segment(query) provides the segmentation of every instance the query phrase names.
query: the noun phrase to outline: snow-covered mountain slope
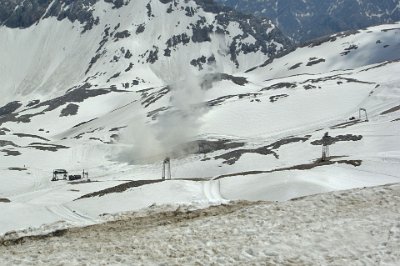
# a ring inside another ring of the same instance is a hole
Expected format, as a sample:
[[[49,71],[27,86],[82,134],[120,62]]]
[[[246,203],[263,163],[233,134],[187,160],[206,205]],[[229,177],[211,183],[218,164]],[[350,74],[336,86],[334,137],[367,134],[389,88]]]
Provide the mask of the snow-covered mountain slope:
[[[213,69],[219,67],[218,71],[231,72],[245,69],[262,62],[289,47],[290,43],[268,19],[258,19],[216,6],[211,1],[153,1],[141,0],[134,1],[94,1],[70,1],[61,4],[57,1],[48,1],[45,9],[34,24],[26,28],[24,24],[15,24],[22,28],[0,27],[0,37],[2,41],[0,55],[1,66],[0,75],[2,82],[1,91],[6,92],[0,103],[5,104],[11,101],[20,101],[24,105],[33,100],[46,100],[51,97],[63,95],[66,91],[87,84],[99,86],[109,92],[117,90],[143,88],[166,85],[178,77],[170,74],[165,68],[175,69],[178,73],[173,73],[182,77],[177,68],[197,70]],[[25,1],[15,8],[15,14],[24,9]],[[12,20],[12,14],[5,22]]]
[[[53,224],[53,228],[96,223],[105,219],[102,214],[136,210],[155,204],[193,203],[202,206],[234,199],[258,199],[283,201],[295,197],[329,191],[399,182],[399,100],[398,53],[381,54],[375,61],[359,60],[351,53],[380,53],[397,47],[395,41],[398,24],[386,25],[357,33],[364,43],[345,56],[327,52],[343,50],[341,37],[317,46],[301,48],[262,67],[246,73],[247,65],[256,66],[269,58],[261,50],[246,54],[242,49],[237,55],[239,66],[223,51],[234,38],[227,33],[223,36],[210,34],[211,41],[193,42],[194,25],[202,13],[208,23],[218,23],[217,15],[199,6],[193,16],[187,16],[184,6],[196,3],[157,1],[150,2],[153,16],[141,11],[147,10],[145,1],[130,2],[118,9],[101,0],[93,5],[93,14],[99,14],[99,23],[83,33],[81,23],[47,17],[28,28],[16,29],[1,26],[0,35],[5,41],[8,52],[1,51],[1,58],[10,63],[10,69],[24,68],[22,72],[0,72],[3,91],[8,103],[0,109],[0,209],[0,235],[8,231]],[[282,67],[281,60],[285,59],[288,67],[297,64],[300,57],[308,60],[311,49],[315,49],[313,56],[319,58],[329,55],[340,67],[326,67],[309,71],[308,66],[299,66],[296,73],[269,72]],[[53,169],[66,169],[71,175],[88,171],[91,182],[50,181]],[[166,42],[171,36],[168,27],[178,28],[178,35],[186,31],[191,41],[184,45],[178,37],[175,48],[171,46],[171,56],[160,56]],[[321,137],[327,130],[332,137],[329,160],[321,163]],[[166,156],[171,157],[172,181],[160,182],[162,163]],[[222,25],[231,33],[239,29],[237,21]],[[191,60],[205,54],[206,60],[201,69]],[[179,16],[181,23],[166,24],[156,19],[160,16],[175,21]],[[159,47],[158,60],[146,44],[153,43]],[[391,44],[383,49],[375,42],[378,38]],[[142,21],[147,23],[143,32],[135,33]],[[367,110],[368,122],[364,113],[358,118],[360,107]],[[212,53],[216,56],[208,66],[207,59]],[[168,15],[170,5],[176,14]],[[379,48],[372,51],[371,42]]]
[[[136,154],[143,149],[153,147],[143,135],[139,140],[144,142],[144,146],[129,142],[124,145],[116,143],[102,144],[101,139],[106,138],[107,128],[94,130],[102,123],[115,123],[130,112],[122,112],[109,119],[100,118],[87,124],[85,128],[80,128],[82,139],[69,138],[55,143],[70,147],[53,152],[25,147],[21,143],[25,138],[13,137],[19,147],[5,146],[3,150],[19,151],[22,155],[2,157],[2,197],[12,202],[2,204],[1,232],[30,227],[37,227],[44,223],[54,223],[51,228],[92,224],[102,220],[102,214],[140,209],[154,204],[196,203],[203,206],[209,202],[223,202],[227,199],[274,200],[285,200],[299,196],[336,190],[399,182],[399,106],[398,81],[395,74],[400,64],[395,62],[383,66],[378,66],[350,71],[334,77],[327,75],[322,77],[316,88],[306,89],[302,79],[290,80],[294,87],[290,88],[285,87],[268,90],[258,87],[258,91],[224,97],[211,101],[214,105],[202,118],[203,124],[196,138],[203,140],[202,154],[175,157],[172,161],[173,179],[189,178],[194,180],[180,180],[168,181],[137,187],[126,180],[160,178],[161,162],[148,163]],[[79,173],[82,168],[89,171],[91,180],[98,182],[80,183],[51,182],[51,169],[64,166],[72,173]],[[325,163],[314,162],[320,157],[321,147],[318,142],[326,130],[336,139],[331,148],[331,160]],[[369,122],[347,119],[353,116],[358,117],[358,107],[364,107],[368,110]],[[125,189],[113,189],[79,199],[84,195],[121,184]],[[136,119],[134,126],[140,131],[144,131]],[[133,138],[140,137],[131,129]],[[205,181],[211,177],[218,178],[214,181]],[[130,165],[124,163],[128,158],[132,161]],[[221,84],[215,88],[220,90],[225,87]],[[355,79],[348,82],[347,76]],[[11,139],[8,134],[2,139]],[[233,85],[228,83],[228,90]]]
[[[400,20],[400,6],[398,0],[364,0],[362,1],[356,0],[259,0],[255,1],[251,0],[216,0],[217,2],[245,13],[254,14],[261,17],[268,17],[288,36],[299,43],[310,41],[310,40],[342,31],[351,30],[355,30],[369,26],[387,23],[392,23]]]
[[[286,55],[279,58],[268,60],[258,68],[248,71],[267,79],[283,77],[305,73],[313,74],[322,73],[338,70],[352,69],[358,67],[400,59],[400,23],[391,24],[372,27],[362,30],[348,32],[344,32],[312,41],[303,46],[299,47],[294,51]]]

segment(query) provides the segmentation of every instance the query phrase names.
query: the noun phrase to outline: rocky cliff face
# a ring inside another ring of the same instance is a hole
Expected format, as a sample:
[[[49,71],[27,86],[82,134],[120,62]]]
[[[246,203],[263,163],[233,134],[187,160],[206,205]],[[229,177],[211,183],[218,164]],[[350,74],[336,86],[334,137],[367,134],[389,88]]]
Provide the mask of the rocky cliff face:
[[[257,1],[247,0],[215,0],[224,5],[229,6],[246,13],[254,14],[260,17],[264,16],[269,18],[288,36],[298,42],[304,42],[319,37],[346,30],[358,29],[373,25],[385,23],[391,23],[400,20],[400,5],[398,0],[367,0],[363,1],[351,0],[261,0]]]

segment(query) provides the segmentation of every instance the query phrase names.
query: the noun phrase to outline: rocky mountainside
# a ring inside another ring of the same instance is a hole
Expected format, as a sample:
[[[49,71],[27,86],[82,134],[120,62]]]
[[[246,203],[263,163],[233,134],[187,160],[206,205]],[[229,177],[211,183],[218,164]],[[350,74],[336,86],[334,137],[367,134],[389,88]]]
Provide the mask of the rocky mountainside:
[[[203,71],[208,68],[218,68],[218,71],[233,72],[253,66],[291,47],[291,43],[268,19],[260,19],[218,6],[208,0],[184,1],[170,0],[110,1],[83,0],[73,1],[26,1],[1,1],[0,8],[0,38],[2,42],[0,79],[2,80],[2,91],[6,92],[10,99],[3,99],[2,105],[9,100],[19,100],[28,98],[29,93],[36,91],[47,97],[54,92],[58,97],[62,91],[88,83],[125,89],[140,82],[150,82],[149,73],[162,84],[169,83],[162,70],[166,64],[175,64],[171,69],[176,69],[176,65],[196,71]],[[151,68],[151,70],[143,76],[143,68]]]
[[[302,73],[319,73],[335,71],[380,63],[387,61],[400,60],[400,37],[398,36],[400,31],[399,23],[394,23],[392,27],[387,27],[387,25],[371,27],[363,30],[358,30],[343,32],[313,40],[303,45],[299,46],[293,51],[281,57],[268,60],[260,66],[248,70],[249,73],[254,71],[261,75],[268,75],[269,78],[285,77]]]
[[[361,1],[357,0],[260,0],[256,1],[250,0],[215,0],[224,5],[232,7],[243,12],[269,18],[288,36],[298,42],[303,42],[326,35],[342,31],[358,29],[373,25],[395,22],[400,20],[400,4],[398,0],[365,0]]]

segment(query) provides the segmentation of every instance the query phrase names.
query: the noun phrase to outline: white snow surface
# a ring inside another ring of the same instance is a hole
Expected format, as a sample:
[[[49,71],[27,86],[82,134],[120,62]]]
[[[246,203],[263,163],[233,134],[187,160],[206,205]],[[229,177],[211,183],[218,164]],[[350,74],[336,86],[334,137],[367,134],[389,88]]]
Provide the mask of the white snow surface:
[[[48,19],[31,28],[11,30],[0,26],[0,35],[7,49],[0,49],[0,62],[10,62],[9,68],[1,64],[0,78],[4,104],[17,99],[23,105],[13,114],[22,121],[0,120],[0,236],[12,231],[28,234],[61,228],[95,224],[103,221],[108,214],[139,210],[157,204],[192,204],[203,207],[235,200],[253,200],[286,201],[293,198],[319,193],[400,182],[400,99],[399,24],[376,26],[355,34],[327,41],[318,46],[301,48],[265,66],[245,74],[241,68],[237,70],[220,54],[223,63],[208,74],[230,74],[212,80],[189,70],[188,55],[195,51],[200,54],[211,49],[216,55],[225,48],[219,36],[213,36],[213,41],[205,46],[183,46],[178,48],[180,56],[162,60],[155,65],[137,62],[131,71],[125,72],[129,62],[109,63],[120,49],[119,42],[108,42],[106,52],[87,74],[83,74],[102,36],[105,24],[82,36],[77,25]],[[88,91],[114,86],[119,90],[78,101],[67,102],[50,111],[42,106],[26,106],[32,100],[53,100],[74,86],[82,85],[86,79],[93,85]],[[173,180],[127,188],[123,191],[81,198],[88,194],[139,180],[155,180],[161,177],[162,160],[170,155]],[[332,137],[350,136],[356,139],[339,141],[330,146],[330,164],[315,163],[321,157],[321,146],[315,144],[327,130]],[[53,169],[64,168],[71,174],[79,174],[84,170],[88,171],[91,182],[50,181]],[[197,140],[206,141],[226,141],[240,146],[215,148],[204,152],[199,144],[188,150],[180,147]],[[128,46],[136,59],[149,48],[130,40]],[[153,41],[158,27],[168,27],[168,23],[157,24],[157,20],[142,37]],[[76,114],[59,116],[70,102],[79,106]],[[131,15],[127,10],[119,30],[139,26],[130,24]],[[253,59],[258,55],[250,55],[246,67],[258,65],[267,58]],[[118,11],[107,9],[109,21],[101,22],[112,25]],[[308,67],[304,66],[312,56],[326,61]],[[359,46],[346,55],[339,55],[352,44]],[[359,116],[360,107],[368,111],[368,121]],[[17,55],[29,58],[31,64],[22,64],[23,57],[12,63]],[[125,89],[121,83],[140,82]],[[205,89],[199,85],[205,80],[212,84]],[[108,79],[118,72],[122,74],[107,83]],[[304,64],[292,70],[287,69],[300,62]],[[21,118],[34,114],[28,122]],[[106,7],[98,6],[95,12],[100,12]],[[159,42],[163,43],[168,36],[162,36]],[[43,52],[42,47],[48,48],[45,58]],[[65,54],[59,53],[65,45]]]
[[[153,208],[142,212],[121,214],[117,217],[110,217],[110,222],[93,226],[59,231],[52,233],[58,237],[42,236],[22,239],[10,234],[0,239],[0,265],[30,264],[53,265],[56,263],[72,265],[97,265],[101,264],[144,265],[166,264],[171,265],[245,265],[398,265],[400,261],[400,184],[386,186],[316,195],[281,203],[263,202],[236,202],[230,205],[222,205],[202,210],[194,210],[193,206],[165,206],[161,209]]]
[[[265,79],[278,78],[307,73],[314,74],[323,73],[337,70],[350,69],[400,58],[400,22],[394,24],[378,26],[356,31],[343,32],[334,35],[321,38],[310,42],[310,44],[298,48],[294,51],[280,58],[273,60],[273,63],[249,72]]]

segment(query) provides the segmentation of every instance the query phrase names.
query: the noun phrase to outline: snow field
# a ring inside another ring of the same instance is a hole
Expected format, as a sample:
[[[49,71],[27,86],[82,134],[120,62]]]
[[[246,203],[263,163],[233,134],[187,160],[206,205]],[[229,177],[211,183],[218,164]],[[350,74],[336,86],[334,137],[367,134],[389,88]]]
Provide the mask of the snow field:
[[[261,202],[257,203],[236,202],[231,205],[224,205],[202,210],[193,210],[189,207],[179,207],[175,210],[164,212],[159,210],[121,215],[117,221],[81,228],[71,229],[59,232],[57,237],[37,237],[33,239],[26,238],[13,244],[12,235],[0,248],[0,263],[8,265],[13,264],[36,264],[48,265],[57,262],[71,265],[92,264],[134,264],[138,265],[159,264],[179,265],[212,264],[273,264],[300,265],[305,264],[334,265],[377,265],[397,265],[400,261],[400,215],[400,185],[386,186],[322,194],[280,203]]]
[[[274,61],[271,66],[248,73],[234,73],[238,77],[246,77],[248,82],[241,86],[230,80],[215,81],[211,89],[202,92],[201,101],[210,101],[222,96],[255,93],[261,93],[254,97],[232,97],[215,106],[208,107],[194,119],[200,126],[192,129],[189,140],[227,139],[244,143],[243,149],[255,149],[291,137],[308,137],[307,141],[287,144],[276,149],[277,158],[271,154],[244,153],[232,166],[217,157],[233,150],[218,150],[206,154],[184,155],[172,159],[172,175],[174,179],[199,178],[203,181],[175,180],[128,189],[121,193],[115,193],[77,200],[81,196],[133,180],[159,179],[161,174],[161,161],[165,155],[154,142],[165,129],[165,114],[173,113],[181,106],[172,106],[172,91],[145,108],[142,102],[146,97],[139,89],[151,89],[148,93],[155,93],[162,88],[182,70],[173,68],[179,61],[165,61],[151,67],[144,65],[120,76],[110,83],[120,88],[122,82],[140,77],[146,80],[127,92],[114,92],[85,100],[79,103],[78,115],[60,118],[61,107],[36,117],[29,123],[6,122],[1,126],[10,129],[1,139],[12,141],[21,147],[7,145],[3,148],[21,151],[20,156],[2,156],[0,163],[0,198],[8,198],[12,203],[0,203],[0,235],[13,230],[43,230],[42,224],[52,224],[53,228],[86,225],[103,221],[103,215],[136,210],[159,204],[186,204],[195,203],[203,206],[239,199],[281,201],[317,193],[399,182],[400,152],[398,110],[381,116],[381,113],[399,104],[399,61],[381,62],[382,58],[374,65],[363,65],[371,62],[356,62],[354,57],[338,57],[339,52],[350,43],[349,38],[361,38],[353,41],[370,43],[372,39],[387,37],[392,45],[386,48],[396,52],[397,31],[380,31],[394,25],[375,27],[371,33],[362,32],[360,36],[350,36],[312,48],[300,48],[293,53]],[[335,160],[362,160],[361,166],[335,164],[304,171],[296,170],[249,175],[239,175],[247,171],[266,171],[315,162],[321,155],[321,147],[310,143],[320,139],[327,130],[333,136],[350,134],[363,137],[358,141],[338,142],[330,147],[331,155],[341,157]],[[80,173],[85,168],[94,182],[85,184],[70,184],[66,182],[50,182],[51,171],[56,168],[66,168],[72,173]],[[101,88],[111,75],[126,68],[123,64],[109,64],[112,55],[107,53],[89,73],[108,73],[90,80]],[[64,145],[70,148],[52,152],[25,147],[36,140],[33,136],[21,138],[12,134],[21,132],[35,134],[50,140],[41,142]],[[327,61],[307,68],[303,66],[284,75],[268,71],[269,67],[282,70],[295,64],[303,52],[302,58],[327,56]],[[357,117],[360,106],[368,110],[369,121],[342,128],[332,128],[353,116]],[[92,35],[83,36],[82,45],[99,42],[103,27]],[[39,75],[44,85],[52,74],[65,69],[54,70],[56,63]],[[26,87],[18,87],[28,93],[24,101],[44,98],[34,90],[30,95]],[[168,106],[172,110],[163,111],[153,120],[147,113]],[[279,83],[293,83],[294,87],[284,87],[260,91]],[[348,55],[367,49],[367,53],[377,53],[366,44]],[[343,66],[328,65],[330,59],[344,61]],[[124,21],[120,30],[138,27]],[[225,174],[238,174],[224,179],[207,181]],[[184,57],[192,51],[189,46],[181,50]],[[272,102],[270,96],[287,95]],[[224,72],[232,66],[225,65],[217,71]],[[108,49],[118,49],[117,43],[112,42]],[[111,134],[118,134],[119,140],[111,141]],[[303,85],[315,85],[316,88],[306,90]],[[8,169],[11,167],[27,168],[20,171]],[[62,87],[69,85],[60,77]],[[156,37],[150,34],[142,37],[151,39]],[[91,59],[78,54],[81,60]],[[302,75],[286,77],[297,72]],[[141,155],[141,148],[149,152]],[[390,60],[397,59],[394,52]],[[73,127],[91,119],[95,120]],[[185,134],[176,129],[177,135]],[[170,71],[161,72],[167,66]],[[74,77],[77,85],[80,77]],[[32,109],[21,114],[32,113]]]

